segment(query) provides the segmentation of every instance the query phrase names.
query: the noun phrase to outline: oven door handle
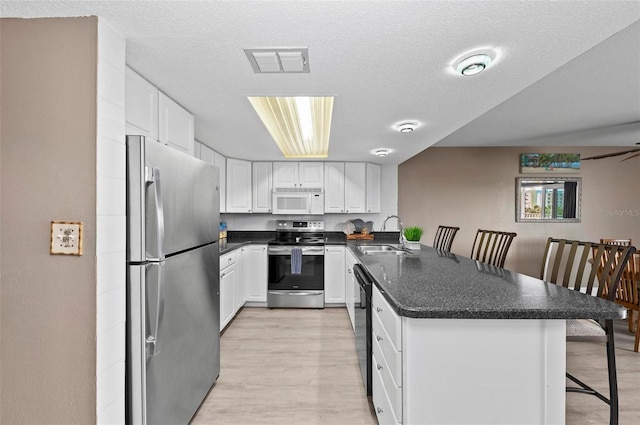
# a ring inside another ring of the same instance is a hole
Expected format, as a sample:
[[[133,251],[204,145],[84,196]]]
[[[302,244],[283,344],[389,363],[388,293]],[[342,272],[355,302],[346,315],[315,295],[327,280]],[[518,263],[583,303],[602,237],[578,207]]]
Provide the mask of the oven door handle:
[[[268,247],[268,255],[290,255],[292,247]],[[302,250],[302,255],[324,255],[324,247],[300,247]]]

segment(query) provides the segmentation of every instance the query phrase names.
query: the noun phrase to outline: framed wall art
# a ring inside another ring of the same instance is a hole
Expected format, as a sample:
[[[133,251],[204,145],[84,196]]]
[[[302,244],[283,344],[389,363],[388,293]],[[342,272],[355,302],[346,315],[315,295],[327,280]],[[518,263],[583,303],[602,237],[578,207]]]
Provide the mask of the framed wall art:
[[[520,174],[574,174],[580,172],[580,154],[572,153],[524,153],[520,155]]]

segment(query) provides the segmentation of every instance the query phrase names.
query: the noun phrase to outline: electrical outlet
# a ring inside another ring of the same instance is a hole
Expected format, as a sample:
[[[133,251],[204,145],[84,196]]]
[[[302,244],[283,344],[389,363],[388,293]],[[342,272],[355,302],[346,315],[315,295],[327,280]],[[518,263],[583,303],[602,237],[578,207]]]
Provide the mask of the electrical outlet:
[[[51,221],[51,231],[50,254],[73,255],[82,255],[82,231],[83,223],[81,222],[63,221]]]

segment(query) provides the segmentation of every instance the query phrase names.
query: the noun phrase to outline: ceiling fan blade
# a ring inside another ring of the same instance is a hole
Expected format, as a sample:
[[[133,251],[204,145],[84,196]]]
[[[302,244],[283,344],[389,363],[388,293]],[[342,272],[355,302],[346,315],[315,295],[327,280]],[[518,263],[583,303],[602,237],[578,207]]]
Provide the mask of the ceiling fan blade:
[[[629,150],[618,152],[600,155],[590,157],[582,158],[580,159],[583,160],[589,160],[606,158],[616,156],[623,155],[629,153],[636,152],[640,151],[640,148],[635,148]]]
[[[640,152],[639,152],[637,153],[636,153],[622,160],[621,162],[624,161],[631,159],[635,157],[640,157]]]

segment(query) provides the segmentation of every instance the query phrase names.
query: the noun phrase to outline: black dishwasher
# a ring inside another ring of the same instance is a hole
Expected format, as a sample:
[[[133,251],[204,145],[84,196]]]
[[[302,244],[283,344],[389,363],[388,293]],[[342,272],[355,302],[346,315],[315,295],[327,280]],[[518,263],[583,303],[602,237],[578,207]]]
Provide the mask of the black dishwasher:
[[[371,309],[372,281],[369,275],[361,265],[355,264],[353,269],[357,284],[356,290],[360,291],[359,302],[357,301],[358,297],[354,297],[355,346],[365,388],[368,396],[372,394],[372,337],[371,322],[372,318]]]

